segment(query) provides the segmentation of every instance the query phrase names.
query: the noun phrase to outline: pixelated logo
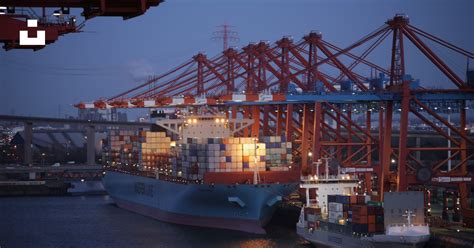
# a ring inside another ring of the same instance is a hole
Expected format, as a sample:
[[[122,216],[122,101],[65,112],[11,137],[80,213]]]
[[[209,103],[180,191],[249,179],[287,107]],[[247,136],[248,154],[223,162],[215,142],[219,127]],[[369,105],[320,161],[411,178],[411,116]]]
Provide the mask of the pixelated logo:
[[[32,46],[40,45],[44,46],[45,45],[46,31],[42,30],[37,30],[36,33],[36,37],[29,37],[29,33],[28,30],[21,30],[19,31],[20,39],[20,45],[23,46],[29,46],[34,45]],[[36,28],[38,24],[38,21],[33,19],[28,19],[27,22],[27,27],[32,28]]]

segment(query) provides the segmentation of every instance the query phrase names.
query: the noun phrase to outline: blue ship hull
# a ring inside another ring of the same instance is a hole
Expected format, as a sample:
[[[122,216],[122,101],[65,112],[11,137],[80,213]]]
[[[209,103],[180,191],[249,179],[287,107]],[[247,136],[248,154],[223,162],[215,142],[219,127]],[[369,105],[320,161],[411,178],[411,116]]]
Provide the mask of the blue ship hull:
[[[275,210],[277,203],[297,189],[298,183],[274,184],[264,184],[252,185],[248,184],[232,185],[184,184],[118,172],[108,171],[103,179],[106,190],[119,207],[164,221],[180,224],[218,228],[229,229],[261,234],[265,233],[263,228],[271,218]]]

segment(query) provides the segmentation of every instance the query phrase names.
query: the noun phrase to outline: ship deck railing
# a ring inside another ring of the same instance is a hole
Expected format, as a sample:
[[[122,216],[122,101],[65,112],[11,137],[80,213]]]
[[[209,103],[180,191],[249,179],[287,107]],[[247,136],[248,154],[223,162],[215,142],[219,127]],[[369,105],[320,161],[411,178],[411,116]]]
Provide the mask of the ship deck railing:
[[[388,224],[387,227],[405,227],[412,226],[410,227],[424,226],[429,226],[429,224],[427,223],[421,223],[413,224],[413,223],[409,225],[406,223],[390,223],[392,224]]]
[[[300,179],[301,183],[306,184],[313,184],[320,183],[318,184],[325,183],[346,183],[359,182],[358,178],[359,177],[346,175],[342,176],[330,175],[332,176],[328,176],[328,178],[324,177],[302,176]]]
[[[352,228],[352,224],[348,223],[342,225],[335,223],[328,222],[327,220],[321,219],[323,220],[318,220],[319,222],[319,227],[313,230],[315,231],[322,230],[330,232],[334,232],[346,235],[357,237],[370,237],[374,235],[380,234],[382,233],[358,233],[354,232]],[[307,226],[306,224],[305,222],[305,226]]]

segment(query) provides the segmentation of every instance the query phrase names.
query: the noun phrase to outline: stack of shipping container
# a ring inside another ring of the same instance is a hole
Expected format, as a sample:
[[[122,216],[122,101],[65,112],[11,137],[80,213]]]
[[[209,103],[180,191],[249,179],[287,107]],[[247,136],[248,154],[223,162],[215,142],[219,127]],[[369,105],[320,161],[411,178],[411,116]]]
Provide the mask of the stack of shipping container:
[[[266,153],[265,158],[266,164],[269,170],[276,171],[287,171],[288,167],[287,165],[291,163],[292,159],[292,142],[286,142],[285,136],[264,136],[259,138],[259,142],[265,144],[266,148]]]
[[[285,141],[285,137],[275,136],[264,136],[257,139],[249,137],[207,138],[189,138],[177,146],[165,132],[110,130],[106,150],[103,154],[103,164],[111,166],[119,165],[132,166],[149,171],[158,168],[171,169],[173,176],[179,176],[189,179],[203,179],[205,171],[214,172],[222,172],[263,171],[269,170],[274,171],[288,171],[292,160],[291,143]]]
[[[119,165],[129,165],[137,163],[139,150],[137,146],[138,136],[137,138],[136,132],[127,130],[110,130],[108,140],[107,146],[104,153],[103,152],[102,160],[105,165],[112,165],[110,166]]]
[[[188,138],[187,143],[181,144],[176,166],[173,170],[179,170],[179,166],[187,179],[202,179],[206,171],[217,172],[233,172],[242,171],[246,169],[254,168],[258,165],[258,170],[265,170],[265,165],[260,156],[264,156],[264,149],[263,144],[257,144],[258,148],[255,148],[255,142],[252,144],[241,144],[239,138],[208,138],[204,139],[192,138]]]
[[[136,166],[140,165],[142,169],[150,170],[160,165],[169,164],[170,151],[172,144],[171,139],[167,137],[165,132],[136,131],[118,130],[110,130],[107,145],[103,154],[102,160],[104,165],[115,166],[115,165]]]
[[[147,168],[151,167],[155,168],[159,166],[162,167],[165,165],[169,164],[169,160],[171,152],[171,147],[172,143],[170,137],[167,137],[165,132],[158,132],[140,131],[138,137],[138,146],[139,154],[138,158],[139,164]]]
[[[328,195],[328,211],[327,222],[322,221],[321,209],[313,206],[304,206],[304,217],[308,227],[318,229],[326,226],[328,230],[338,232],[361,236],[363,235],[380,234],[384,232],[384,214],[383,207],[381,202],[370,201],[370,196],[362,195]]]
[[[259,171],[272,170],[287,171],[289,163],[291,159],[291,143],[281,142],[281,137],[277,136],[265,136],[256,141],[255,138],[230,137],[228,138],[189,138],[185,143],[180,145],[179,157],[173,165],[173,169],[175,176],[180,170],[186,179],[202,179],[206,171],[213,172],[226,172]]]
[[[349,211],[350,209],[351,198],[350,196],[342,195],[328,195],[328,222],[338,224],[345,224],[350,217]]]
[[[370,201],[370,196],[362,195],[353,195],[349,196],[343,195],[328,195],[328,222],[343,225],[352,225],[352,233],[359,235],[378,233],[384,233],[384,219],[382,203],[380,202]]]
[[[384,221],[383,208],[381,203],[379,202],[368,201],[365,205],[360,204],[352,206],[353,222],[353,228],[354,232],[359,233],[384,233]]]
[[[321,211],[321,209],[317,207],[313,206],[305,206],[304,209],[304,220],[307,221],[308,225],[308,227],[315,228],[317,227],[317,223],[322,220]]]

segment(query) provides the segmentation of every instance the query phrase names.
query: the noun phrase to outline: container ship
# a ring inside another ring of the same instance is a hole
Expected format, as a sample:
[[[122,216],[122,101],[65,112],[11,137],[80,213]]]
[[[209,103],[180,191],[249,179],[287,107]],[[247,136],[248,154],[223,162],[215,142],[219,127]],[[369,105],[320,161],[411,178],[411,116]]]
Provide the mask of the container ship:
[[[357,194],[358,180],[350,175],[340,175],[330,176],[326,174],[322,179],[317,175],[302,178],[301,188],[305,190],[307,195],[306,202],[301,211],[299,220],[296,226],[298,235],[318,246],[327,247],[423,247],[430,237],[429,226],[425,223],[424,206],[424,192],[385,192],[384,197],[384,202],[371,201],[370,195]]]
[[[223,116],[200,115],[173,119],[162,119],[155,122],[161,131],[156,132],[146,131],[135,132],[122,130],[111,130],[107,149],[102,158],[108,169],[103,179],[105,189],[119,207],[163,221],[188,225],[228,229],[261,234],[265,233],[264,227],[271,218],[278,203],[298,188],[299,182],[299,169],[291,167],[291,143],[285,141],[284,137],[277,136],[253,137],[234,137],[240,131],[252,124],[252,119],[227,119]]]

